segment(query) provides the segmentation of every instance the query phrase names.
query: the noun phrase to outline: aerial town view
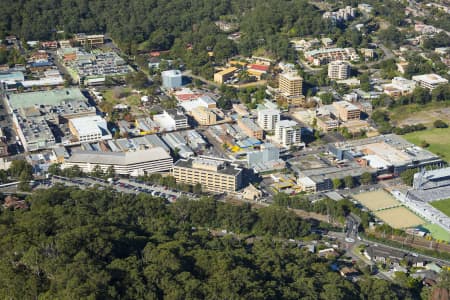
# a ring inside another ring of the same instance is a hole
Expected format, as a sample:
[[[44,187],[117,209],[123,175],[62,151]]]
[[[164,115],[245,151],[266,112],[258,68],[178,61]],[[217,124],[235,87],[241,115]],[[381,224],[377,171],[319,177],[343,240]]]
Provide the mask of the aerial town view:
[[[1,0],[0,11],[0,299],[399,299],[450,300],[450,2],[446,0],[190,0],[69,0]]]

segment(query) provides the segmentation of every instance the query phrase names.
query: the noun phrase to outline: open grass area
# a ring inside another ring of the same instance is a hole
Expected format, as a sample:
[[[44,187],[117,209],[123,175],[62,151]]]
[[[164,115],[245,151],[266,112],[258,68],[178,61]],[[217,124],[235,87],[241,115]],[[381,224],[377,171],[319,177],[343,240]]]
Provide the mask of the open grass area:
[[[450,233],[449,233],[438,225],[429,223],[422,226],[422,227],[426,228],[434,239],[443,241],[450,242]]]
[[[400,206],[400,202],[398,201],[392,196],[384,190],[376,190],[378,191],[367,192],[358,194],[353,197],[366,207],[372,211],[375,211],[391,207]]]
[[[431,205],[445,214],[450,217],[450,198],[448,199],[442,200],[430,202]]]
[[[407,140],[417,145],[420,145],[422,141],[426,141],[429,145],[428,150],[442,157],[448,162],[450,162],[450,128],[435,128],[431,129],[409,133],[403,136]]]
[[[398,229],[408,228],[415,227],[419,225],[425,224],[425,221],[405,207],[397,207],[395,208],[387,209],[375,212],[375,215],[382,220],[392,227]]]
[[[411,125],[421,123],[430,127],[435,120],[440,119],[446,122],[450,122],[450,105],[446,102],[432,102],[425,105],[413,104],[396,107],[389,110],[389,114],[391,119],[395,125],[400,127],[406,125]]]

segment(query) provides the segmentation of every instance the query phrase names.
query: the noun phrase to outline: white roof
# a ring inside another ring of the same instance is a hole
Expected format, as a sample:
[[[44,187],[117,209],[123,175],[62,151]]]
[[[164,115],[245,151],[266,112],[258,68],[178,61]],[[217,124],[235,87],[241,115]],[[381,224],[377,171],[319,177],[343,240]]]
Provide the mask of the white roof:
[[[290,120],[283,120],[276,123],[277,128],[278,127],[293,127],[298,125],[298,123],[294,121]]]
[[[101,128],[105,128],[106,130],[107,126],[106,121],[101,117],[97,115],[93,116],[89,116],[71,119],[70,121],[75,129],[76,129],[79,135],[85,135],[95,133],[100,133],[101,135],[102,131]]]
[[[416,81],[421,81],[426,82],[432,84],[443,84],[448,83],[448,80],[436,74],[425,74],[421,75],[417,75],[412,77],[413,80]]]
[[[70,158],[66,160],[67,162],[78,163],[107,164],[105,165],[129,165],[142,163],[150,161],[155,161],[172,158],[163,148],[159,147],[154,148],[140,150],[124,152],[108,152],[86,151],[80,151],[74,152]]]

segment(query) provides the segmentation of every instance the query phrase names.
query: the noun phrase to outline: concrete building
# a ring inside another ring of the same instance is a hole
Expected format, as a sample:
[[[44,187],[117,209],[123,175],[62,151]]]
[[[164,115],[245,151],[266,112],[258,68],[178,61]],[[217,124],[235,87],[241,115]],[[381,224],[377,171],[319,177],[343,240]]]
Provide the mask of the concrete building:
[[[384,93],[394,98],[402,96],[407,95],[413,92],[416,86],[416,82],[415,81],[406,79],[402,77],[394,77],[391,82],[391,84],[389,84],[383,85],[383,89]]]
[[[69,120],[69,128],[72,134],[77,138],[79,142],[94,142],[96,141],[112,139],[112,136],[108,129],[106,120],[101,117],[97,115],[95,116],[90,116],[75,118]]]
[[[83,172],[92,172],[95,167],[98,166],[105,172],[109,167],[113,167],[116,174],[122,175],[137,176],[159,172],[169,171],[172,167],[173,161],[172,157],[161,147],[150,148],[150,149],[122,152],[111,152],[83,151],[73,152],[71,157],[65,160],[62,167],[65,168],[76,166],[80,167]]]
[[[197,158],[182,159],[177,161],[174,165],[172,170],[172,174],[178,182],[194,185],[198,183],[202,185],[203,190],[216,193],[233,192],[241,188],[242,184],[242,169],[223,160],[207,157],[195,157]]]
[[[360,118],[360,109],[354,105],[349,102],[345,101],[338,101],[333,103],[333,105],[336,109],[338,118],[343,121],[346,122],[350,120],[359,120]]]
[[[280,121],[280,111],[277,109],[260,109],[262,110],[258,110],[257,115],[258,113],[257,121],[258,125],[264,130],[269,131],[273,131],[275,128],[276,123]]]
[[[302,94],[302,88],[303,78],[296,73],[292,72],[288,72],[290,73],[283,73],[279,75],[279,88],[280,92],[287,96],[301,96]]]
[[[216,115],[211,109],[201,106],[192,110],[192,115],[199,125],[212,125],[216,124],[217,120],[217,116]]]
[[[301,144],[301,127],[297,122],[289,120],[282,120],[277,123],[275,129],[275,138],[278,143],[285,147],[296,146]]]
[[[166,70],[168,71],[164,71],[161,73],[162,81],[162,85],[164,88],[171,89],[178,88],[182,86],[182,75],[181,71],[177,70]]]
[[[330,117],[331,116],[317,116],[316,119],[316,124],[319,129],[323,132],[329,132],[338,129],[339,125],[339,121]]]
[[[262,144],[259,150],[251,151],[247,152],[247,166],[253,169],[255,173],[257,173],[285,168],[285,164],[284,160],[280,159],[280,149],[269,143],[265,143],[267,144]]]
[[[253,137],[257,139],[262,139],[263,137],[263,130],[249,118],[241,118],[237,120],[237,123],[240,129],[246,134],[250,137]]]
[[[330,79],[334,79],[341,80],[349,78],[351,70],[350,65],[348,62],[342,61],[334,61],[329,64],[328,69],[328,76]]]
[[[238,69],[235,67],[230,67],[214,74],[214,82],[221,84],[225,83],[227,80],[231,78]]]
[[[87,35],[84,33],[78,33],[77,35],[76,33],[74,40],[79,43],[83,46],[87,45],[92,46],[96,46],[103,45],[104,43],[104,35]]]
[[[187,144],[187,142],[183,136],[178,132],[170,132],[172,133],[163,134],[162,137],[163,141],[168,145],[173,152],[177,152],[179,156],[183,158],[187,158],[193,156],[194,156],[194,152],[192,150]]]
[[[183,114],[173,109],[168,109],[170,110],[165,110],[163,113],[159,114],[153,116],[153,121],[159,126],[161,131],[172,131],[187,128],[189,128],[188,121],[187,117]]]
[[[436,88],[437,86],[448,83],[448,80],[436,74],[425,74],[423,75],[417,75],[412,77],[413,82],[414,81],[420,86],[427,89],[432,90]]]

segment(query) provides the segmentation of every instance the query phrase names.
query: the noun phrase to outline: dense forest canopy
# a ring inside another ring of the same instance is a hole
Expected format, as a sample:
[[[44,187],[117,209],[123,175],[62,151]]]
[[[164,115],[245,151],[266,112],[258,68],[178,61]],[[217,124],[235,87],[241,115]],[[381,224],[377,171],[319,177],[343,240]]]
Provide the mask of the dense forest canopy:
[[[321,18],[319,10],[304,0],[287,1],[263,0],[200,0],[194,1],[172,0],[120,0],[116,1],[104,0],[31,0],[25,1],[3,0],[0,12],[0,38],[7,34],[16,34],[22,38],[43,40],[56,38],[56,31],[63,31],[67,34],[81,32],[92,33],[107,32],[123,47],[134,50],[140,47],[146,50],[157,49],[168,49],[173,46],[175,39],[180,38],[186,43],[200,44],[204,51],[205,46],[213,48],[216,44],[224,43],[225,34],[219,32],[213,22],[225,16],[232,16],[239,23],[243,36],[240,47],[243,52],[248,52],[263,46],[281,56],[287,56],[288,36],[325,34],[337,29],[332,27],[330,23]]]
[[[294,245],[289,245],[272,237],[276,236],[299,237],[308,234],[310,225],[284,210],[276,207],[252,211],[249,206],[234,206],[205,199],[198,201],[183,200],[167,206],[162,199],[143,195],[127,195],[108,190],[89,189],[85,190],[58,186],[37,192],[26,200],[32,205],[28,211],[0,210],[0,299],[231,299],[402,299],[418,296],[418,290],[408,289],[385,281],[364,276],[357,284],[346,280],[330,269],[330,262]],[[263,237],[250,243],[227,236],[221,238],[212,236],[205,228],[227,228],[236,232],[252,232]]]

